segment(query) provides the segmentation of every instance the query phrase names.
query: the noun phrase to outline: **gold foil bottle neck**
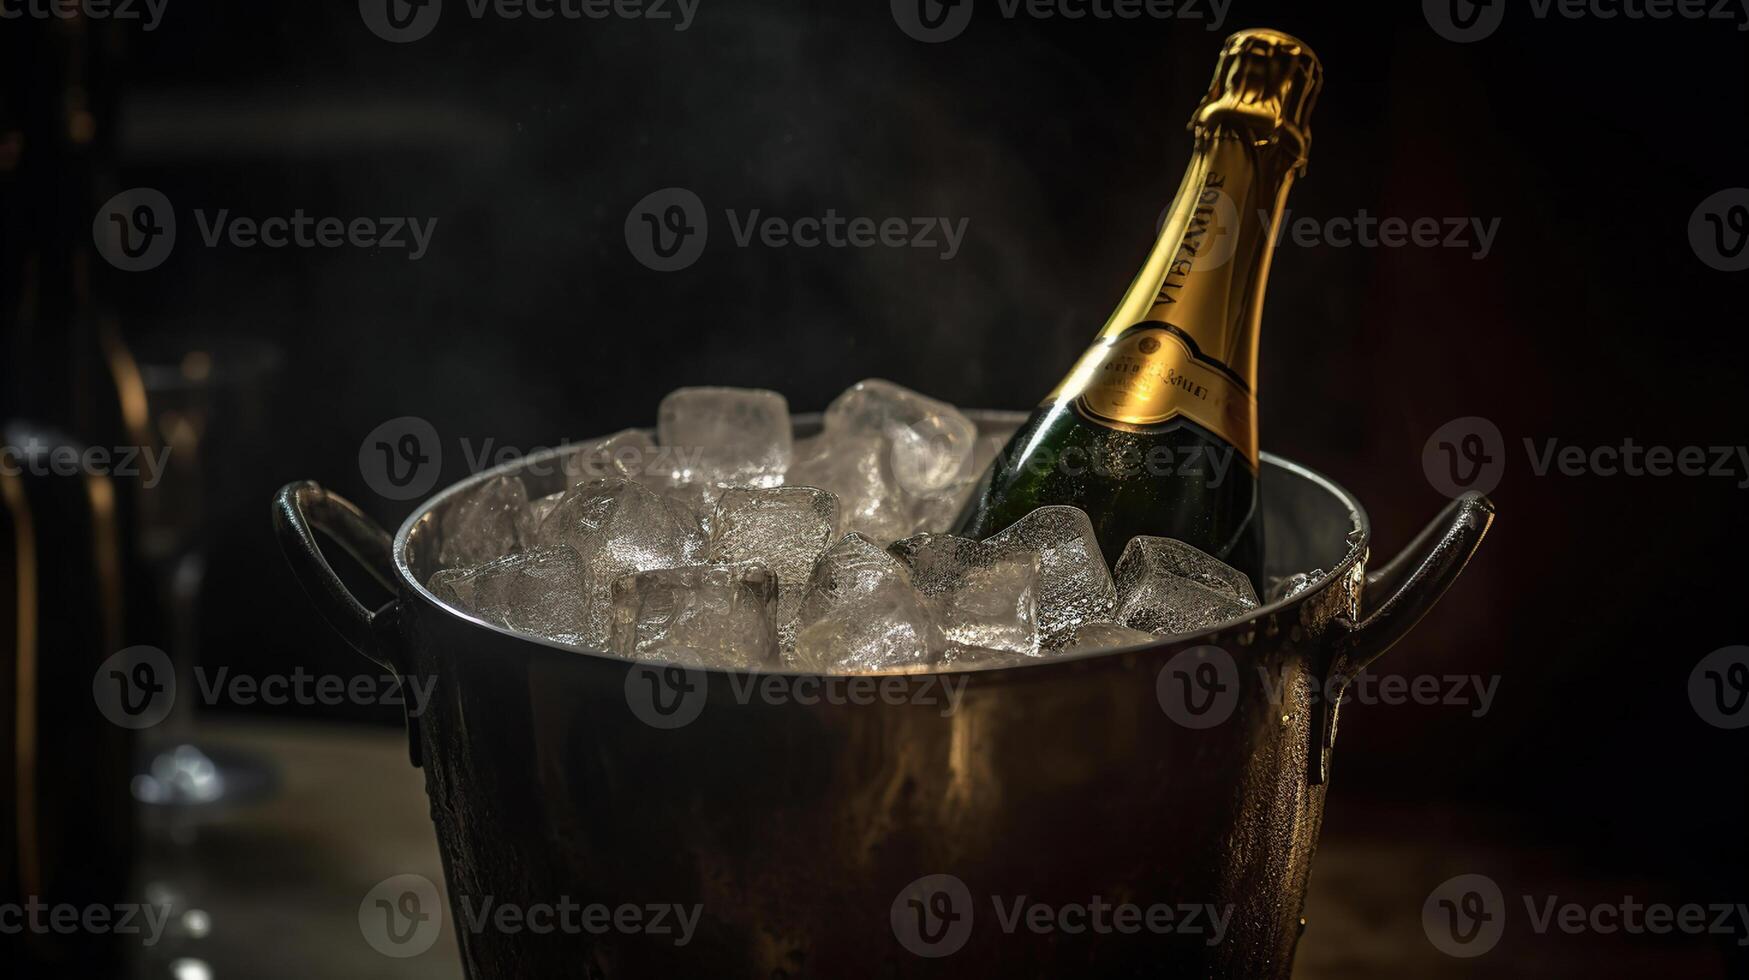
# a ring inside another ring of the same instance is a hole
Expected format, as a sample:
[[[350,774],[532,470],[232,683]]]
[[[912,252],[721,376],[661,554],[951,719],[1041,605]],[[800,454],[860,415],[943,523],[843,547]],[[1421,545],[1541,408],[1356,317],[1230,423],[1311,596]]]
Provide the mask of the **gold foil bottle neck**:
[[[1266,29],[1240,31],[1227,39],[1218,58],[1211,87],[1193,115],[1189,128],[1199,136],[1218,127],[1237,127],[1252,133],[1257,140],[1278,146],[1296,172],[1304,173],[1311,137],[1308,121],[1323,83],[1322,63],[1306,44],[1286,34]]]

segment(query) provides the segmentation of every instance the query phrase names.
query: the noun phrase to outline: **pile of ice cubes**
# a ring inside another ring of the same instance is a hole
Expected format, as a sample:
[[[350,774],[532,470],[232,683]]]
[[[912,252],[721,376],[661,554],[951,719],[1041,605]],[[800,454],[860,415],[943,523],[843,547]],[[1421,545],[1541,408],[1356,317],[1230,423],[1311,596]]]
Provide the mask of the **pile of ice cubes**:
[[[820,434],[795,441],[786,400],[772,391],[711,387],[678,389],[661,401],[654,441],[644,430],[626,430],[577,450],[565,460],[567,490],[531,500],[519,475],[496,476],[442,513],[439,570],[428,583],[439,599],[512,630],[643,661],[735,669],[779,669],[831,673],[1020,662],[1067,652],[1130,645],[1212,627],[1256,608],[1259,600],[1246,576],[1188,545],[1167,538],[1137,537],[1128,543],[1114,571],[1107,568],[1086,513],[1069,506],[1045,506],[984,541],[944,534],[1011,433],[984,432],[953,406],[883,380],[864,380],[829,405]]]

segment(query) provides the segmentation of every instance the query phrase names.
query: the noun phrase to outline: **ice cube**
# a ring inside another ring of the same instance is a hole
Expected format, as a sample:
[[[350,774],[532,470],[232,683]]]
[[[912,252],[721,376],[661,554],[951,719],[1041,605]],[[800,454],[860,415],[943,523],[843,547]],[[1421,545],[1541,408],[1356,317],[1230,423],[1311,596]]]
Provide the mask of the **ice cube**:
[[[585,444],[563,457],[563,464],[567,487],[598,479],[619,478],[634,480],[649,485],[653,478],[658,482],[666,482],[669,475],[666,471],[657,472],[656,464],[661,455],[646,430],[631,428]]]
[[[799,613],[797,634],[786,659],[793,669],[819,673],[837,673],[908,667],[930,663],[943,646],[927,602],[913,589],[907,567],[872,540],[853,532],[836,541],[816,562]]]
[[[838,522],[837,499],[829,492],[811,487],[791,486],[772,488],[734,488],[723,491],[711,521],[707,560],[720,563],[759,562],[776,574],[779,588],[778,621],[781,638],[786,646],[793,637],[795,618],[816,559],[832,542]]]
[[[1013,432],[1005,431],[980,435],[974,445],[974,451],[956,480],[943,489],[925,494],[911,496],[911,533],[945,533],[951,528],[978,488],[985,473],[995,461]]]
[[[1258,599],[1248,576],[1191,545],[1175,539],[1161,537],[1137,536],[1125,547],[1124,556],[1136,552],[1135,560],[1146,559],[1147,565],[1159,573],[1189,579],[1205,587],[1252,606],[1257,605]]]
[[[698,518],[679,503],[660,496],[640,484],[624,479],[608,479],[585,482],[569,490],[540,525],[535,542],[543,547],[570,546],[581,556],[586,570],[585,583],[589,596],[587,642],[595,646],[608,641],[612,583],[628,573],[696,564],[704,557],[706,539]]]
[[[1324,573],[1322,569],[1314,569],[1309,572],[1295,573],[1291,575],[1272,579],[1267,588],[1267,601],[1273,602],[1291,598],[1308,589],[1314,582],[1323,577]]]
[[[681,505],[698,517],[708,533],[716,506],[723,492],[733,487],[729,484],[712,482],[674,483],[664,480],[660,482],[650,481],[644,484],[658,494]]]
[[[825,431],[836,437],[875,436],[884,438],[893,476],[900,488],[911,494],[927,494],[943,490],[955,481],[971,455],[977,432],[976,426],[953,406],[881,379],[868,379],[851,386],[828,406],[823,421]]]
[[[529,522],[526,491],[520,476],[511,475],[491,478],[462,496],[443,513],[439,562],[446,567],[467,567],[495,560],[523,547],[533,529]]]
[[[950,529],[968,501],[976,485],[969,484],[962,488],[956,488],[916,498],[911,503],[911,518],[908,529],[909,534],[928,533],[945,533]]]
[[[754,562],[729,565],[698,565],[633,573],[619,577],[612,586],[611,649],[617,654],[634,660],[723,669],[752,670],[778,665],[775,623],[777,577],[768,569]]]
[[[560,491],[530,501],[528,507],[525,520],[525,525],[529,530],[529,535],[526,540],[532,541],[540,525],[562,499],[567,491]]]
[[[1165,636],[1179,635],[1214,627],[1257,607],[1258,600],[1247,576],[1182,541],[1159,537],[1137,536],[1126,545],[1117,566],[1120,599],[1115,620],[1126,626]]]
[[[1109,649],[1151,643],[1159,639],[1154,634],[1107,622],[1087,622],[1077,628],[1071,641],[1063,652],[1082,652],[1092,650]]]
[[[565,458],[564,464],[568,487],[592,480],[615,478],[633,480],[658,495],[679,502],[707,524],[718,497],[729,484],[708,481],[682,482],[676,476],[676,465],[683,466],[700,458],[696,451],[677,447],[659,447],[645,430],[632,428],[581,446]]]
[[[1084,622],[1109,621],[1116,603],[1116,589],[1088,516],[1077,507],[1057,505],[1038,508],[985,542],[1004,551],[1032,551],[1040,557],[1039,620],[1044,646],[1060,647],[1072,642],[1074,630]]]
[[[658,410],[658,439],[671,456],[669,478],[672,484],[724,484],[769,487],[781,485],[792,456],[792,432],[787,403],[782,395],[768,390],[719,387],[678,388],[663,399]]]
[[[441,570],[431,577],[428,588],[440,599],[495,625],[573,645],[587,645],[589,633],[585,565],[575,549],[563,547],[541,548],[514,554],[471,568]]]
[[[893,543],[891,551],[908,565],[915,588],[929,599],[945,641],[952,647],[1006,651],[1027,656],[1037,655],[1040,647],[1038,593],[1041,579],[1039,555],[1029,551],[1006,549],[951,535],[922,534]]]
[[[839,533],[856,532],[883,543],[908,535],[912,521],[906,500],[893,476],[885,439],[876,435],[827,433],[804,440],[786,477],[786,484],[822,488],[834,494],[839,500]]]

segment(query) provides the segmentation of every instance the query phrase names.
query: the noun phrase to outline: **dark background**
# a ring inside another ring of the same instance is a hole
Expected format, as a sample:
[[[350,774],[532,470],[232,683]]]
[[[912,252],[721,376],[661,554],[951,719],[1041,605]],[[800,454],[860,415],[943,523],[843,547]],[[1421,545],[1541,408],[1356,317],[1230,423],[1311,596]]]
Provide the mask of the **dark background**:
[[[1467,248],[1280,247],[1265,311],[1261,385],[1263,445],[1327,473],[1363,499],[1375,525],[1375,559],[1391,554],[1445,503],[1422,471],[1428,437],[1453,418],[1485,416],[1505,437],[1496,528],[1457,587],[1377,672],[1499,677],[1494,710],[1476,719],[1467,705],[1361,705],[1344,712],[1329,825],[1389,811],[1440,842],[1492,837],[1643,888],[1647,900],[1744,901],[1749,732],[1714,729],[1696,715],[1686,687],[1698,659],[1744,640],[1745,477],[1538,476],[1523,440],[1582,446],[1744,444],[1743,274],[1710,269],[1689,245],[1689,215],[1712,193],[1749,183],[1745,131],[1749,38],[1728,21],[1537,20],[1516,4],[1490,39],[1454,44],[1431,31],[1418,4],[1234,3],[1224,22],[1007,19],[982,0],[965,34],[939,45],[907,38],[884,3],[702,2],[690,31],[648,21],[475,20],[454,0],[429,38],[391,45],[365,29],[354,4],[177,6],[155,32],[103,28],[114,84],[114,186],[97,187],[91,208],[124,187],[157,187],[177,206],[178,246],[162,267],[135,275],[96,265],[95,292],[139,346],[176,334],[270,339],[285,353],[260,426],[226,449],[202,641],[207,664],[350,674],[370,669],[316,619],[269,536],[268,497],[285,481],[316,477],[392,528],[410,508],[371,492],[357,458],[366,433],[399,415],[426,418],[442,438],[442,485],[468,474],[462,439],[528,449],[649,422],[664,391],[698,382],[777,388],[804,412],[861,377],[882,376],[965,406],[1029,407],[1057,381],[1130,281],[1188,157],[1187,120],[1225,33],[1262,24],[1302,36],[1322,57],[1329,81],[1314,117],[1310,172],[1291,195],[1292,216],[1500,219],[1491,253],[1477,261]],[[722,211],[968,218],[967,241],[952,262],[925,250],[735,247]],[[248,215],[416,216],[439,219],[429,252],[202,247],[193,209]],[[622,231],[629,208],[670,185],[697,192],[711,215],[710,244],[690,269],[659,274],[633,258]]]

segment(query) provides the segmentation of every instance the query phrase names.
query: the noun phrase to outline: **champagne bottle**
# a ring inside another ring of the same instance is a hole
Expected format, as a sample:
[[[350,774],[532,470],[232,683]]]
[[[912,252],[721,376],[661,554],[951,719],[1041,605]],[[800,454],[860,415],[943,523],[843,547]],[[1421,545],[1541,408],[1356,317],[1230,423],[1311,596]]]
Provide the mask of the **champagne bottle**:
[[[998,532],[1039,506],[1070,503],[1088,512],[1108,561],[1114,562],[1132,536],[1155,535],[1181,539],[1236,567],[1261,585],[1262,536],[1255,390],[1260,318],[1271,256],[1290,186],[1307,164],[1310,113],[1322,83],[1322,66],[1306,44],[1273,30],[1247,30],[1226,39],[1211,87],[1191,118],[1194,153],[1145,265],[1092,345],[1007,444],[958,520],[957,533],[979,538]]]

